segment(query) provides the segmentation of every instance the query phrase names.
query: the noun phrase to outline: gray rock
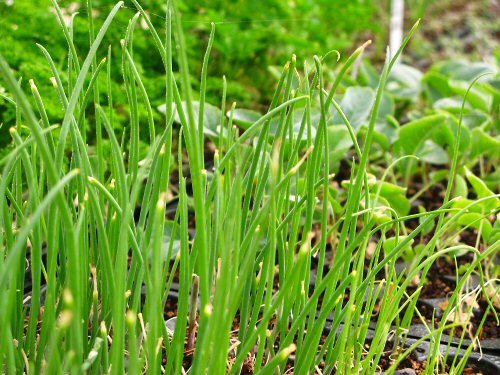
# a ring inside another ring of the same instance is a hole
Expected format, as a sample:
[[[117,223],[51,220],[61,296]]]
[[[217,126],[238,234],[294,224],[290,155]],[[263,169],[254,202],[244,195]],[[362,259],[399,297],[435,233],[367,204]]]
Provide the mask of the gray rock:
[[[416,374],[415,370],[411,369],[412,368],[409,368],[405,369],[399,370],[394,373],[394,375],[416,375]]]

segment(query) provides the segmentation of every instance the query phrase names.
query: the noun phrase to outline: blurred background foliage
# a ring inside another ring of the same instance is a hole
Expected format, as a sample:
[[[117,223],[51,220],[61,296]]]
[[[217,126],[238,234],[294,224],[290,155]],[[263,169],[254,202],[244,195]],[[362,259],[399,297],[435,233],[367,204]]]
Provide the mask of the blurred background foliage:
[[[358,45],[371,38],[375,42],[367,53],[372,62],[377,63],[383,56],[388,37],[390,0],[253,0],[211,0],[189,1],[177,1],[186,35],[189,65],[193,83],[197,83],[212,21],[216,23],[216,35],[209,65],[209,77],[207,83],[207,101],[219,107],[222,88],[222,75],[226,76],[228,83],[228,102],[237,102],[238,106],[263,110],[268,105],[276,83],[271,73],[273,66],[281,66],[295,53],[299,62],[310,58],[315,54],[321,55],[333,49],[338,50],[344,58]],[[63,79],[67,79],[67,46],[50,0],[0,0],[0,51],[22,79],[23,88],[29,93],[29,79],[34,79],[44,100],[49,119],[55,124],[63,118],[60,103],[50,81],[50,69],[36,43],[43,45],[51,54]],[[445,51],[447,45],[454,45],[446,41],[447,35],[460,32],[466,37],[477,32],[471,24],[482,28],[481,17],[490,17],[492,22],[486,22],[493,34],[499,30],[493,2],[486,0],[475,0],[476,7],[471,10],[459,7],[471,7],[464,1],[408,0],[406,7],[406,21],[408,26],[420,17],[424,17],[423,32],[413,40],[407,57],[420,61],[423,66],[433,58],[431,52],[437,43],[444,56],[452,54]],[[129,20],[135,12],[134,4],[125,0],[125,7],[119,12],[107,34],[98,55],[100,59],[106,56],[108,46],[112,47],[112,89],[116,116],[125,125],[128,114],[125,93],[122,89],[120,41],[123,37]],[[162,63],[154,48],[145,22],[139,22],[134,39],[134,57],[154,107],[163,103],[165,92]],[[76,47],[83,60],[89,45],[87,1],[61,0],[59,4],[68,23],[75,12],[73,32]],[[147,9],[155,26],[164,32],[165,0],[141,0],[141,4]],[[114,4],[115,0],[93,0],[93,12],[96,32]],[[12,124],[15,117],[15,109],[0,97],[0,123]],[[450,16],[450,10],[458,10],[458,14],[468,18],[467,24],[459,26],[460,16],[453,21],[459,24],[447,30],[439,15]],[[0,153],[11,140],[6,127],[0,128]],[[105,104],[107,99],[105,79],[100,79],[102,100]],[[464,53],[473,54],[475,46],[473,37]],[[88,120],[91,125],[93,109],[89,108]],[[92,143],[92,127],[90,126],[89,142]],[[463,45],[459,44],[453,51],[458,52]],[[157,113],[159,124],[165,120]],[[469,18],[473,11],[476,18]],[[495,51],[496,45],[487,51]],[[334,67],[333,58],[330,65]]]

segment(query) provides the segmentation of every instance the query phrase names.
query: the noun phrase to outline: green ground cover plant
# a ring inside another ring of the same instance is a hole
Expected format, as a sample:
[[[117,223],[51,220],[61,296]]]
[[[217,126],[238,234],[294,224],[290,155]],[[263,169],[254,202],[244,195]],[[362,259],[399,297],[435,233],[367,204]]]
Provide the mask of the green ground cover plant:
[[[372,22],[378,10],[375,2],[362,0],[352,1],[347,5],[338,0],[317,2],[295,1],[293,7],[280,1],[250,3],[245,1],[223,2],[196,2],[182,1],[177,4],[183,16],[183,28],[186,34],[186,52],[189,64],[192,84],[199,91],[198,79],[212,22],[216,22],[218,36],[214,41],[213,51],[207,74],[206,95],[210,103],[218,104],[222,92],[220,81],[222,74],[227,77],[227,99],[249,106],[260,106],[264,109],[272,99],[274,87],[269,85],[267,68],[281,63],[293,53],[303,56],[310,56],[327,45],[335,45],[337,49],[344,51],[354,46],[353,35],[359,40],[368,32],[383,35],[383,28]],[[37,63],[42,55],[36,43],[47,46],[63,79],[67,79],[65,70],[67,44],[60,30],[51,1],[23,0],[13,2],[12,6],[0,0],[0,27],[2,31],[0,47],[7,62],[22,76],[34,79],[40,92],[45,99],[47,115],[52,122],[58,122],[62,120],[58,106],[58,100],[49,79],[52,75],[47,65]],[[155,57],[153,44],[144,23],[140,21],[134,40],[136,54],[135,63],[154,106],[162,104],[162,87],[156,83],[164,77],[163,65]],[[76,51],[86,51],[89,47],[88,30],[90,26],[86,1],[63,0],[58,2],[64,19],[68,25]],[[99,54],[104,56],[106,47],[111,44],[114,54],[120,54],[119,42],[130,18],[136,13],[132,2],[126,1],[105,35]],[[124,128],[127,124],[127,102],[122,85],[119,59],[114,59],[111,63],[112,90],[116,105],[114,126]],[[165,3],[157,0],[150,0],[142,3],[161,35],[165,33]],[[95,27],[100,27],[115,3],[109,0],[96,0],[92,6]],[[0,124],[15,120],[15,113],[12,107],[0,100]],[[0,130],[0,147],[3,151],[10,142],[8,128]],[[29,91],[29,84],[27,80],[21,83],[24,89]],[[348,22],[348,14],[357,19],[356,23]],[[175,53],[172,62],[177,66],[179,62]],[[140,108],[140,118],[148,115]],[[89,128],[89,135],[95,134],[95,129]],[[93,124],[92,117],[89,117],[88,126]],[[142,139],[146,139],[148,134],[142,134]]]
[[[39,45],[59,102],[58,109],[38,91],[37,82],[28,79],[30,95],[0,52],[1,96],[16,116],[4,124],[12,139],[13,149],[0,160],[0,219],[2,223],[0,269],[0,368],[7,373],[190,373],[293,373],[376,374],[387,352],[394,360],[386,370],[393,373],[414,347],[406,339],[414,318],[420,314],[416,302],[436,259],[473,255],[470,264],[457,271],[457,287],[451,294],[440,325],[427,325],[431,353],[424,372],[462,373],[475,342],[459,338],[466,355],[460,358],[440,352],[441,337],[451,329],[465,328],[472,315],[463,313],[471,274],[482,280],[473,298],[483,299],[497,324],[499,305],[496,262],[500,247],[498,170],[499,92],[497,67],[442,62],[424,74],[396,61],[419,25],[415,23],[394,58],[387,57],[380,72],[360,59],[367,42],[346,58],[332,52],[300,62],[294,54],[280,71],[267,112],[228,104],[228,82],[220,77],[221,95],[218,103],[207,101],[209,66],[218,35],[217,25],[211,26],[197,84],[188,66],[188,53],[179,8],[169,1],[161,33],[137,0],[123,10],[123,2],[116,3],[100,28],[94,27],[91,0],[87,2],[89,48],[83,52],[74,45],[77,28],[67,27],[59,4],[53,0],[67,51],[57,56]],[[162,92],[161,103],[154,102],[137,59],[136,36],[143,22],[154,45],[156,63],[163,69],[163,80],[155,84]],[[113,46],[105,46],[106,35],[121,12],[133,6],[136,11]],[[444,195],[415,211],[414,201],[444,181]],[[460,233],[475,231],[475,243],[460,241]],[[46,108],[46,101],[51,103],[61,121],[53,121]],[[170,298],[174,282],[180,284],[175,307]],[[406,261],[404,273],[397,270],[397,260]],[[124,93],[115,96],[117,76]],[[122,103],[125,112],[116,114],[116,103]],[[31,282],[29,295],[25,295],[27,279]]]

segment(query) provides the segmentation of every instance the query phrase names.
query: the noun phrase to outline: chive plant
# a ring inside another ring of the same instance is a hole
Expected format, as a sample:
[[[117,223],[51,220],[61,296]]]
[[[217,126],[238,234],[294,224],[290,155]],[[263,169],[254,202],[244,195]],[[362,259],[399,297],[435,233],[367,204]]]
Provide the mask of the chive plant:
[[[343,78],[369,42],[356,50],[341,66],[331,87],[325,81],[323,69],[328,57],[314,57],[314,64],[300,66],[295,56],[285,65],[268,112],[243,132],[232,123],[233,105],[228,119],[222,115],[212,168],[205,158],[205,100],[207,69],[216,28],[211,31],[201,73],[199,95],[193,92],[180,16],[172,1],[167,4],[165,35],[161,36],[137,0],[132,0],[138,11],[130,21],[121,44],[121,70],[129,111],[129,127],[121,137],[115,133],[111,84],[111,46],[106,57],[99,56],[104,36],[123,2],[116,3],[96,35],[92,15],[92,0],[87,0],[90,48],[83,61],[72,40],[72,23],[67,27],[56,0],[52,1],[68,44],[67,72],[60,72],[47,48],[38,46],[51,69],[64,116],[61,124],[50,124],[35,82],[31,82],[34,107],[1,55],[0,71],[17,111],[16,123],[11,125],[14,150],[1,161],[0,200],[1,233],[0,282],[0,368],[10,373],[25,371],[29,373],[185,373],[239,373],[243,370],[261,374],[284,373],[291,365],[297,374],[308,374],[321,366],[323,373],[374,373],[388,344],[389,333],[396,326],[395,365],[411,352],[403,343],[414,313],[418,294],[407,295],[408,282],[423,269],[425,274],[434,260],[453,249],[436,249],[436,242],[461,211],[453,210],[449,195],[439,210],[399,218],[394,211],[390,220],[383,222],[377,220],[378,198],[367,190],[371,145],[387,76],[418,24],[410,32],[392,59],[387,58],[380,79],[365,139],[359,145],[350,123],[333,97]],[[331,105],[338,110],[350,132],[357,153],[342,215],[334,217],[329,197],[331,184],[327,123]],[[145,21],[165,70],[166,119],[159,124],[134,59],[134,35],[139,17]],[[395,262],[426,225],[439,216],[439,227],[407,278],[396,272]],[[165,212],[177,149],[179,183],[175,219],[167,222]],[[424,218],[418,228],[398,239],[391,252],[384,253],[383,244],[389,231],[400,232],[399,228],[407,219]],[[179,282],[176,317],[167,325],[165,311],[174,278]],[[94,123],[97,163],[90,162],[87,140],[88,123]],[[481,269],[481,261],[499,250],[497,244],[477,255],[473,269]],[[380,239],[367,269],[364,264],[368,245],[374,236]],[[143,161],[140,138],[142,128],[148,129],[150,146]],[[373,315],[379,314],[369,349],[365,349]],[[446,327],[429,327],[429,338],[438,337]],[[311,107],[321,108],[320,122],[312,122]],[[186,153],[189,161],[188,177],[184,175],[182,160]],[[30,295],[26,298],[24,282],[31,279]],[[455,305],[459,292],[453,294],[447,315]],[[100,88],[106,87],[107,101],[101,101]],[[430,360],[428,371],[443,364]],[[302,118],[294,118],[298,107],[304,109]],[[314,233],[314,224],[320,223],[319,239]],[[334,256],[330,266],[326,256],[329,249]],[[146,109],[147,119],[139,117],[141,107]],[[199,98],[199,112],[195,112],[194,97]],[[221,107],[225,110],[225,79]],[[299,89],[292,84],[299,76],[301,81]],[[174,241],[180,242],[178,253],[174,253]],[[109,152],[102,146],[106,140],[110,145]],[[456,215],[445,223],[444,215]],[[384,280],[375,276],[385,270]],[[327,239],[335,236],[334,247]],[[173,127],[177,117],[181,128]],[[139,207],[138,219],[132,214]]]

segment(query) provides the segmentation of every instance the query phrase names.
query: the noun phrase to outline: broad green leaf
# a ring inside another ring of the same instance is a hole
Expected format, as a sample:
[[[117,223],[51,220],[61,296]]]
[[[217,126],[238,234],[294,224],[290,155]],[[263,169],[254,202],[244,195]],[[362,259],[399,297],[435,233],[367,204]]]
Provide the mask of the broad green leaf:
[[[393,213],[387,208],[391,207],[390,203],[383,197],[379,196],[376,206],[374,207],[378,208],[374,210],[374,217],[379,224],[382,224],[389,221],[394,217]],[[373,203],[375,198],[375,194],[370,194],[370,197],[373,205]]]
[[[452,96],[448,97],[442,98],[438,100],[432,105],[435,110],[444,110],[449,112],[455,115],[460,115],[463,99],[458,96]],[[470,106],[466,105],[463,111],[467,112],[470,110]]]
[[[233,121],[240,126],[245,129],[246,129],[255,122],[263,116],[254,110],[238,108],[234,110],[233,117]],[[232,111],[228,111],[226,114],[227,117],[230,117]]]
[[[420,95],[422,88],[422,73],[415,68],[404,64],[395,64],[389,76],[387,84],[387,91],[396,97],[408,100],[415,100]]]
[[[346,91],[339,105],[355,131],[359,130],[362,125],[366,124],[369,115],[371,110],[375,94],[371,88],[365,87],[359,87],[349,87]],[[344,124],[344,122],[336,109],[332,105],[330,110],[333,115],[332,119],[329,121],[333,124]]]
[[[395,143],[399,138],[399,132],[400,126],[398,121],[392,115],[388,115],[385,122],[377,122],[375,125],[375,130],[377,133],[385,135],[390,144]]]
[[[468,190],[467,183],[462,175],[458,174],[455,177],[455,184],[454,197],[458,197],[459,196],[464,198],[468,196]]]
[[[485,127],[491,120],[489,116],[485,113],[481,111],[477,110],[473,110],[469,111],[466,111],[466,112],[463,116],[462,122],[464,126],[471,130],[478,127]]]
[[[494,224],[493,223],[493,228],[490,234],[489,243],[490,244],[492,244],[496,242],[496,241],[500,241],[500,218],[498,215],[497,218]]]
[[[484,176],[483,179],[484,183],[488,186],[489,189],[493,191],[500,191],[500,169],[497,168],[495,171],[489,174]]]
[[[432,102],[436,102],[440,99],[448,97],[452,95],[452,92],[448,84],[448,77],[438,72],[434,71],[430,71],[424,75],[422,81],[426,90],[427,94]]]
[[[463,60],[459,60],[453,59],[454,60],[449,60],[441,62],[439,62],[433,66],[433,70],[434,70],[446,76],[446,77],[450,77],[454,72],[459,71],[463,67],[469,65],[470,63]]]
[[[490,222],[485,218],[484,218],[482,214],[476,213],[466,213],[459,216],[457,223],[460,225],[469,227],[477,229],[481,229],[481,233],[484,241],[488,243],[490,235],[492,230],[492,226]]]
[[[448,153],[441,147],[432,141],[430,140],[425,140],[421,146],[417,151],[415,155],[419,157],[422,160],[429,163],[438,165],[442,165],[448,163]]]
[[[495,93],[495,95],[500,95],[500,77],[497,76],[491,77],[488,79],[488,85],[490,92]]]
[[[472,63],[468,61],[462,60],[451,60],[436,64],[433,70],[437,71],[453,80],[470,82],[479,75],[488,72],[495,72],[498,70],[496,68],[488,64],[480,62]]]
[[[437,143],[440,147],[447,147],[450,153],[450,157],[452,154],[451,153],[455,146],[456,141],[456,137],[458,130],[458,120],[452,116],[448,116],[446,120],[446,126],[441,127],[434,132],[432,136],[433,141]],[[471,139],[470,132],[468,128],[462,125],[461,128],[460,141],[458,146],[460,152],[465,152],[469,148]]]
[[[415,155],[423,142],[431,137],[432,133],[444,125],[445,123],[446,116],[442,114],[437,114],[435,115],[427,116],[417,120],[408,123],[400,127],[399,131],[400,135],[398,142],[397,142],[401,148],[404,154],[411,155]]]
[[[220,124],[221,114],[220,109],[208,103],[205,103],[204,116],[204,133],[208,136],[218,138],[221,132]],[[197,101],[193,101],[192,105],[194,110],[195,120],[197,121],[199,117],[199,111],[200,103]],[[174,122],[180,123],[180,119],[174,103],[173,109],[175,112]],[[158,107],[158,110],[162,113],[166,114],[166,106],[167,105],[163,104]],[[182,106],[185,112],[187,111],[187,107],[186,102],[182,102]]]
[[[466,177],[472,186],[474,190],[478,197],[478,198],[482,198],[494,196],[494,194],[479,177],[475,176],[472,172],[465,168]],[[500,207],[500,201],[497,197],[487,200],[481,204],[485,209],[491,211],[499,207]]]
[[[371,189],[371,193],[376,193],[380,186],[380,196],[384,198],[397,213],[400,217],[408,214],[411,208],[411,204],[406,196],[406,188],[390,183],[386,182],[379,182],[381,181],[375,183]]]
[[[351,137],[347,128],[342,126],[330,126],[327,128],[328,134],[328,144],[330,152],[338,152],[342,150],[347,150],[353,146],[353,143]]]
[[[423,226],[421,234],[425,236],[425,235],[429,233],[433,230],[435,225],[435,221],[433,220],[432,220],[429,222],[424,226]],[[428,217],[427,216],[423,216],[419,218],[419,224],[421,224],[421,225],[425,222]],[[419,206],[419,213],[425,213],[427,212],[423,206]]]
[[[500,140],[489,135],[483,129],[479,128],[474,128],[472,131],[472,142],[470,154],[470,158],[474,160],[480,155],[485,154],[492,158],[500,157]]]
[[[388,137],[383,133],[381,132],[375,131],[374,134],[374,142],[381,146],[384,151],[388,151],[390,144]]]
[[[490,72],[495,73],[497,69],[485,63],[479,62],[471,63],[467,62],[463,62],[450,72],[450,78],[454,80],[467,81],[467,82],[471,81],[478,76],[482,74]]]
[[[348,130],[345,126],[330,126],[327,128],[328,134],[328,139],[329,151],[331,166],[330,172],[338,171],[339,161],[346,157],[350,149],[353,145],[353,143]]]
[[[490,107],[492,98],[484,91],[474,86],[469,91],[467,95],[467,102],[473,107],[481,110],[488,113]],[[469,87],[469,83],[462,81],[450,81],[449,84],[451,89],[457,94],[462,97],[464,97]]]
[[[435,184],[442,181],[447,178],[449,174],[449,170],[443,169],[442,170],[434,171],[429,174],[431,181]]]
[[[304,114],[305,108],[296,108],[293,113],[293,126],[294,138],[297,139],[301,127],[302,119]],[[311,136],[314,140],[316,133],[316,129],[319,125],[321,117],[321,113],[317,110],[313,110],[311,114]],[[279,127],[280,118],[273,118],[270,123],[269,134],[270,132],[271,139],[273,139],[277,132]],[[307,140],[307,123],[301,138],[302,142],[303,141]],[[287,129],[286,135],[286,139],[289,139],[289,132]]]
[[[380,77],[380,74],[375,67],[371,64],[364,60],[363,60],[361,64],[360,75],[360,81],[365,85],[374,89],[376,89],[378,85]]]
[[[455,209],[463,209],[474,203],[474,201],[470,199],[466,198],[465,198],[454,201],[452,207]],[[470,212],[482,213],[484,209],[481,205],[477,204],[475,204],[467,209],[469,213]]]
[[[391,252],[398,244],[405,240],[407,236],[399,236],[398,238],[394,237],[390,237],[385,240],[384,243],[383,247],[386,254]],[[409,243],[401,250],[405,252],[411,251],[412,246],[414,242],[414,239],[411,239]]]
[[[390,116],[394,116],[395,110],[395,103],[393,98],[389,95],[385,93],[384,92],[381,102],[377,119],[377,123],[386,123],[387,121],[387,117]]]
[[[391,96],[384,94],[382,98],[381,105],[378,117],[375,126],[375,130],[377,134],[384,136],[385,140],[381,145],[387,150],[387,147],[383,146],[386,144],[393,144],[399,137],[399,122],[394,118],[395,108],[395,104],[393,99]],[[380,140],[374,139],[377,141],[380,143]]]
[[[407,119],[407,121],[404,121],[403,124],[406,124],[410,122],[419,120],[428,115],[417,109],[409,109],[406,113],[405,119]]]

